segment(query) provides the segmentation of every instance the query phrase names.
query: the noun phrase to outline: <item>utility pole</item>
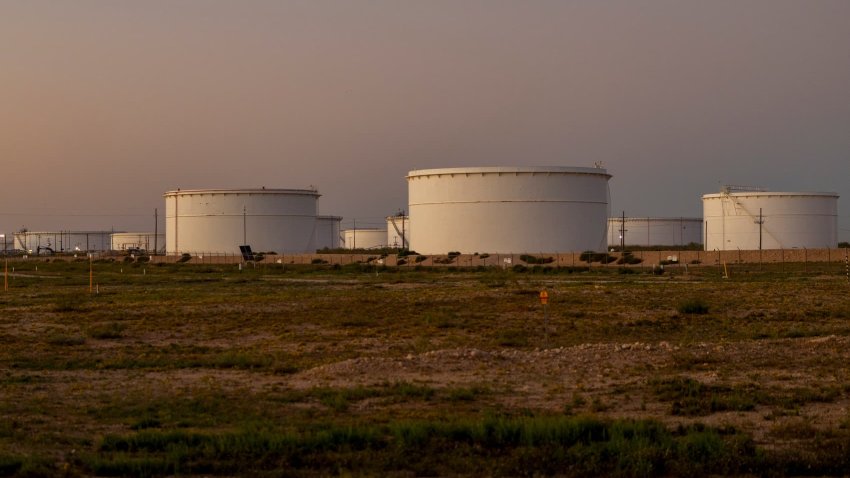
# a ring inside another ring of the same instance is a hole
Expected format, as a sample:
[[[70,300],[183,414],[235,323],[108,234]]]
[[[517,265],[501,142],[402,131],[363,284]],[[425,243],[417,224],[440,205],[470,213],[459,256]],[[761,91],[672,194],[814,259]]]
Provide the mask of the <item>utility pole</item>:
[[[623,209],[622,214],[621,223],[620,234],[621,250],[621,254],[624,253],[625,249],[624,245],[625,243],[625,231],[626,233],[625,224],[625,212]]]
[[[158,210],[156,207],[154,216],[155,220],[155,226],[154,231],[155,229],[154,240],[154,250],[153,255],[156,255],[158,251]]]
[[[246,219],[247,217],[246,206],[243,205],[243,245],[247,245],[247,232]]]
[[[759,211],[759,217],[757,221],[755,221],[759,226],[759,249],[761,252],[762,248],[762,243],[763,229],[764,219],[762,213],[762,208],[760,208]]]

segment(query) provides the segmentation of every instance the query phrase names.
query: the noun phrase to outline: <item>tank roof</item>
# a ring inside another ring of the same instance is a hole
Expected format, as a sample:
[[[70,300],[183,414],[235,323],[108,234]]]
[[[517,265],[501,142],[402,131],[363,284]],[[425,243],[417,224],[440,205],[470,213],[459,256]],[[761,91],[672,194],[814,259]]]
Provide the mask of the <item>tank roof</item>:
[[[248,189],[180,189],[165,192],[163,196],[189,195],[210,194],[260,194],[283,195],[306,195],[321,196],[316,189],[282,189],[260,188],[250,188]]]
[[[407,178],[423,176],[467,174],[507,174],[518,173],[561,174],[582,174],[601,175],[609,178],[612,176],[603,168],[579,167],[545,166],[535,166],[533,167],[463,167],[413,170],[408,173]]]
[[[704,199],[721,198],[726,196],[737,197],[769,197],[773,196],[780,197],[830,197],[839,198],[838,194],[834,192],[793,192],[771,191],[747,191],[745,192],[715,193],[705,194],[701,197]]]
[[[669,222],[691,221],[695,221],[702,222],[703,218],[699,217],[630,217],[626,216],[625,219],[626,222],[633,221],[646,221]],[[624,219],[621,217],[613,216],[609,217],[609,221],[621,221]]]

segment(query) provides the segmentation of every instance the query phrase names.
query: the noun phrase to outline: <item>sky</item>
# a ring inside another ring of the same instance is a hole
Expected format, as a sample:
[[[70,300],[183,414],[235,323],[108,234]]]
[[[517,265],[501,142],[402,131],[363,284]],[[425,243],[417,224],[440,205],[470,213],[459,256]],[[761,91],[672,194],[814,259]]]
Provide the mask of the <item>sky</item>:
[[[407,206],[406,172],[416,169],[469,166],[592,166],[600,161],[611,175],[611,212],[631,216],[702,217],[701,194],[717,192],[724,183],[777,190],[838,192],[840,241],[850,236],[850,0],[583,1],[563,0],[363,0],[148,0],[140,2],[0,0],[0,231],[74,229],[152,230],[157,207],[163,229],[164,191],[180,188],[319,188],[321,212],[366,225]]]

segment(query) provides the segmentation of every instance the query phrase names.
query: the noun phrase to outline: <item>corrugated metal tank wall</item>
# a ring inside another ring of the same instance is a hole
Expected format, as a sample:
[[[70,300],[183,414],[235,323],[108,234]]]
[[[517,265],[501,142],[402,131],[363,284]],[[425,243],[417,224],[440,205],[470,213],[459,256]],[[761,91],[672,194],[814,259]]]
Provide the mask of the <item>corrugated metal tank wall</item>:
[[[313,190],[275,189],[250,189],[246,190],[179,190],[165,193],[166,209],[166,242],[168,254],[224,253],[239,254],[239,245],[248,244],[256,252],[297,253],[313,253],[316,248],[315,235],[318,193]]]
[[[626,217],[624,237],[626,246],[652,246],[663,245],[674,246],[679,245],[683,246],[691,243],[702,244],[703,240],[702,227],[703,222],[701,218],[634,218]],[[621,245],[621,229],[623,229],[623,218],[611,217],[608,221],[608,246],[617,246]]]
[[[156,234],[152,232],[126,232],[124,233],[115,233],[111,234],[111,249],[114,251],[124,251],[128,249],[135,248],[150,252],[155,252],[159,254],[165,253],[166,247],[165,233]]]
[[[703,195],[705,250],[758,250],[761,234],[761,249],[813,248],[833,248],[837,246],[838,230],[838,195],[833,193],[783,192],[730,192]]]
[[[347,249],[370,249],[386,247],[387,230],[383,229],[347,229],[343,231],[344,239],[344,247]]]
[[[602,168],[534,167],[483,167],[479,168],[452,168],[411,171],[408,175],[409,211],[411,229],[415,232],[410,237],[411,249],[424,254],[440,254],[452,251],[466,253],[559,252],[601,250],[607,247],[606,234],[608,211],[607,182],[611,176]]]
[[[337,216],[318,216],[316,222],[316,250],[326,249],[336,249],[342,247],[341,224],[342,218]]]

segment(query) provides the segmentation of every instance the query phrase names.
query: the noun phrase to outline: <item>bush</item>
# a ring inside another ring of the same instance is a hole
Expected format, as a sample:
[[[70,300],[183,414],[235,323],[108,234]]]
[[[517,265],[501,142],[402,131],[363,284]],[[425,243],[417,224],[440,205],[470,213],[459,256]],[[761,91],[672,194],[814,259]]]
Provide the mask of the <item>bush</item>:
[[[121,338],[123,335],[124,326],[122,324],[115,322],[97,325],[93,326],[89,329],[88,334],[91,338],[98,339],[114,339]]]
[[[680,302],[677,308],[678,312],[684,314],[706,314],[709,312],[709,308],[708,304],[701,299],[697,298],[691,298]]]
[[[599,262],[604,264],[608,264],[615,261],[616,259],[607,253],[598,253],[591,251],[584,251],[580,256],[580,260],[589,263]]]
[[[315,258],[311,260],[311,264],[325,264],[329,263],[325,260],[320,258]]]
[[[643,260],[634,256],[631,252],[624,252],[622,256],[617,260],[617,264],[623,265],[624,264],[632,265],[639,264],[643,262]]]
[[[554,262],[554,258],[550,257],[544,257],[538,258],[538,257],[526,254],[520,255],[520,260],[529,264],[546,264]]]

